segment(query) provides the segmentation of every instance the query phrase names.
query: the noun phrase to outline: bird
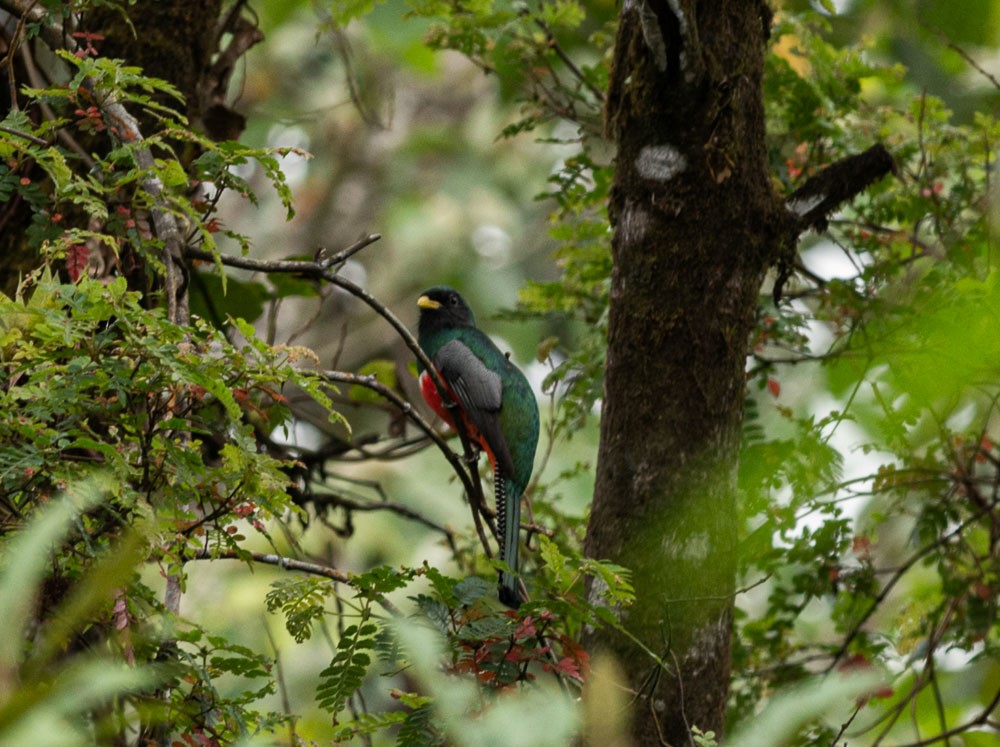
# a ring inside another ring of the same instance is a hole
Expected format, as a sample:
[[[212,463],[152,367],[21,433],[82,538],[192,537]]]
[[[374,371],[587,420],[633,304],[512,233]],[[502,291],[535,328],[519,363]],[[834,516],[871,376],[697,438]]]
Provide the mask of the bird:
[[[511,571],[500,571],[498,582],[499,600],[509,608],[518,609],[521,599],[517,579],[519,548],[520,502],[530,480],[539,434],[539,413],[536,398],[525,376],[476,324],[473,312],[461,294],[452,287],[440,285],[428,289],[419,295],[418,342],[446,386],[448,403],[423,364],[418,361],[419,386],[422,397],[443,420],[455,429],[455,416],[460,417],[467,436],[487,454],[493,471],[500,558]]]

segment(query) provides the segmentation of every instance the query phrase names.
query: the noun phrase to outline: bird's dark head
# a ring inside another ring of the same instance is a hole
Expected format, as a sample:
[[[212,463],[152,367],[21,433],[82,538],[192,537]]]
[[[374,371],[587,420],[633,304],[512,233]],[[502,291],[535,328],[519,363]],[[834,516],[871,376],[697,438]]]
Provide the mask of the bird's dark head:
[[[421,336],[432,334],[439,330],[475,326],[474,315],[466,302],[456,290],[447,286],[435,286],[423,292],[418,299],[417,304],[420,309],[418,331]]]

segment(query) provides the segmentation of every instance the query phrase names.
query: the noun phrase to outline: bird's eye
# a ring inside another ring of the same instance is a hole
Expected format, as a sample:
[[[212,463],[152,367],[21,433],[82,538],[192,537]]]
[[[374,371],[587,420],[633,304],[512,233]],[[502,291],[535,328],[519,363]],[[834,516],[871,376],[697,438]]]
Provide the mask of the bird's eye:
[[[449,303],[453,306],[457,306],[458,304],[458,297],[453,294],[449,296]]]

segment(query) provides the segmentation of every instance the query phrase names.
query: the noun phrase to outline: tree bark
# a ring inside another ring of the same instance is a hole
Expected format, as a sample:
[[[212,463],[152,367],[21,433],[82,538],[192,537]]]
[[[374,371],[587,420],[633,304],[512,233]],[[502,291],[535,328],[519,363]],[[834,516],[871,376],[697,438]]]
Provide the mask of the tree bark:
[[[780,255],[785,210],[770,184],[767,165],[761,79],[771,11],[757,0],[624,0],[608,96],[607,126],[619,152],[610,205],[613,264],[607,362],[596,488],[585,548],[589,557],[613,560],[633,570],[637,603],[619,612],[621,624],[660,659],[662,666],[633,643],[609,628],[592,631],[588,647],[612,652],[619,659],[635,698],[633,737],[637,744],[691,745],[690,727],[722,733],[727,699],[738,522],[735,475],[743,407],[747,343],[764,274]]]

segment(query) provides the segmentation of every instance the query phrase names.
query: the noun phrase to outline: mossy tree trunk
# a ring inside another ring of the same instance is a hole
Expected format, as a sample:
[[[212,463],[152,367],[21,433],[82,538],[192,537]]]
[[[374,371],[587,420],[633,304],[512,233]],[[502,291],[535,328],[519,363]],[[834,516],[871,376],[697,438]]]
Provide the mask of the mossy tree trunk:
[[[777,260],[783,208],[771,186],[767,169],[762,93],[763,59],[770,21],[768,6],[756,0],[626,0],[622,8],[607,108],[609,134],[619,146],[610,209],[614,233],[607,367],[595,496],[586,543],[588,556],[616,561],[633,570],[638,603],[621,612],[623,625],[663,660],[662,668],[625,638],[605,629],[591,633],[590,648],[616,654],[635,697],[633,736],[637,744],[690,745],[690,727],[722,732],[728,687],[738,521],[735,478],[743,403],[747,344],[765,271]]]

